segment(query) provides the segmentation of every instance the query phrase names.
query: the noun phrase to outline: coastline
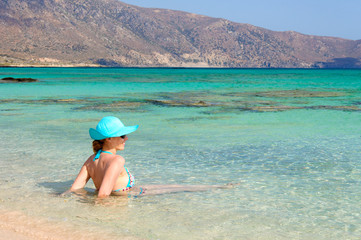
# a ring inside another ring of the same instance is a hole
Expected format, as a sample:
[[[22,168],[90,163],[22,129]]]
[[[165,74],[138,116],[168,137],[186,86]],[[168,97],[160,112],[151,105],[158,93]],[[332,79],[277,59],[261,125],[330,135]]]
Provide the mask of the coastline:
[[[0,64],[0,68],[80,68],[93,67],[98,68],[103,67],[103,66],[96,64],[11,64],[7,65],[4,64]]]
[[[212,69],[210,70],[219,69],[223,69],[236,70],[234,69],[243,70],[250,70],[248,69],[257,70],[361,70],[361,67],[222,67],[202,66],[204,65],[198,66],[193,65],[173,66],[110,66],[95,64],[8,64],[0,64],[0,68],[102,68],[109,69],[113,68],[134,69]]]

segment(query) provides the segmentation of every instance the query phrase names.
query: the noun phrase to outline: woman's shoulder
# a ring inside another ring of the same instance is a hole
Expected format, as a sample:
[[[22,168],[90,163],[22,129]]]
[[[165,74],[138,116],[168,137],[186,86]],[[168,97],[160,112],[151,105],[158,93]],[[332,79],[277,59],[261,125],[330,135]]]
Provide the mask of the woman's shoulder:
[[[120,164],[124,165],[125,164],[125,160],[122,156],[118,155],[114,155],[111,160],[112,163],[116,164]]]
[[[91,154],[93,155],[90,155],[86,161],[86,164],[88,162],[92,162],[95,156],[95,154]]]

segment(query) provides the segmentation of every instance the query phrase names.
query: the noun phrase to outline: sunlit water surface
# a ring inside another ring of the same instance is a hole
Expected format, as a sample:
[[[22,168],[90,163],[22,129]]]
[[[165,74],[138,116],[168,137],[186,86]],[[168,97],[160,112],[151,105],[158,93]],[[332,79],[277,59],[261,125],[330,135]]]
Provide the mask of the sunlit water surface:
[[[17,211],[33,219],[44,219],[61,229],[65,225],[87,232],[90,237],[102,232],[115,239],[123,237],[150,239],[358,239],[361,235],[361,137],[361,70],[262,70],[178,69],[123,69],[1,68],[0,77],[32,77],[40,80],[35,83],[0,83],[0,126],[1,130],[0,189],[0,209],[6,213]],[[126,164],[136,178],[136,184],[200,184],[211,185],[216,184],[241,183],[233,188],[132,198],[112,197],[104,201],[96,201],[94,186],[89,182],[83,195],[58,196],[71,185],[83,163],[91,153],[91,140],[88,135],[88,129],[95,126],[102,116],[116,115],[127,125],[140,124],[139,130],[129,136],[125,151],[120,153],[126,160]],[[15,225],[18,218],[11,218]]]

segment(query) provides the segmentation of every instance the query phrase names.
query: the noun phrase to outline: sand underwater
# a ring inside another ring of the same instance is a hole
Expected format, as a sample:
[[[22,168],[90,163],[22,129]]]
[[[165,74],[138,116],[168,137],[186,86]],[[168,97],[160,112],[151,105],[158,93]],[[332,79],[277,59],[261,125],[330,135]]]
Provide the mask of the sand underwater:
[[[0,239],[263,239],[359,239],[361,235],[361,144],[361,70],[233,69],[162,69],[80,68],[0,68],[0,77],[31,77],[40,81],[29,83],[0,83],[0,128],[2,143],[0,147],[2,155],[0,162]],[[125,151],[119,152],[124,158],[138,185],[151,184],[214,184],[241,183],[234,188],[139,197],[111,197],[103,201],[96,200],[92,183],[88,183],[84,193],[60,196],[71,184],[83,163],[91,153],[91,141],[87,132],[104,116],[116,115],[127,125],[139,124],[140,128],[129,136]]]

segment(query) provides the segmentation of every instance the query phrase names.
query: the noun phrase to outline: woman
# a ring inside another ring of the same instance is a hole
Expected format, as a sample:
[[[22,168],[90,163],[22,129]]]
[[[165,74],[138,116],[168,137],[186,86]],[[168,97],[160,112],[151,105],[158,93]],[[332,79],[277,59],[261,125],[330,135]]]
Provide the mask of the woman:
[[[90,128],[89,131],[90,136],[93,140],[93,148],[94,154],[89,157],[82,167],[76,179],[68,192],[72,192],[83,188],[91,177],[98,192],[98,197],[103,198],[108,196],[112,193],[117,193],[121,195],[127,194],[127,192],[134,186],[134,178],[125,166],[125,161],[123,157],[119,155],[116,155],[117,150],[124,150],[125,143],[128,139],[127,135],[135,131],[139,127],[137,126],[126,127],[118,118],[111,116],[105,117],[97,124],[96,129]]]
[[[152,185],[140,187],[134,187],[134,178],[125,166],[125,161],[123,157],[119,155],[116,155],[117,150],[124,150],[125,143],[128,139],[127,135],[137,130],[138,126],[139,125],[127,127],[117,118],[112,116],[104,117],[98,124],[95,129],[91,128],[89,130],[90,137],[93,139],[93,148],[94,154],[89,157],[82,167],[78,175],[71,188],[66,192],[64,194],[82,189],[91,177],[97,190],[99,198],[105,198],[111,194],[118,195],[126,195],[130,193],[138,195],[143,194],[151,195],[176,192],[191,191],[203,191],[212,188],[225,188],[225,186],[189,185]]]

